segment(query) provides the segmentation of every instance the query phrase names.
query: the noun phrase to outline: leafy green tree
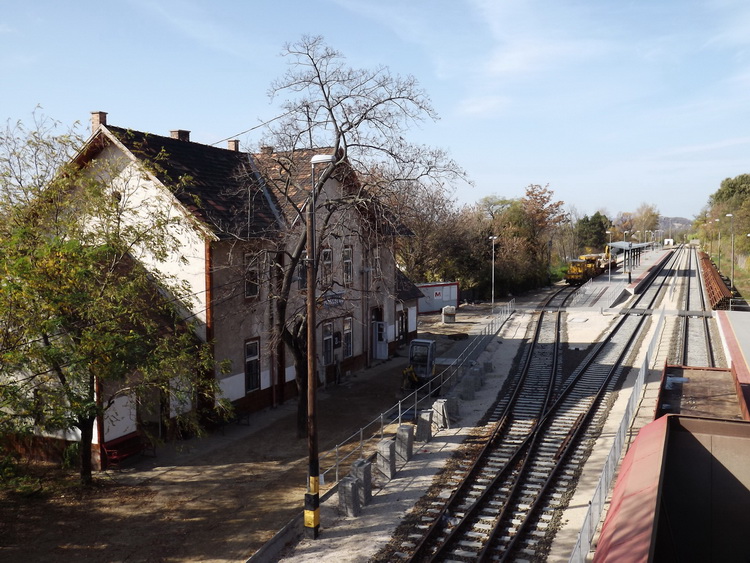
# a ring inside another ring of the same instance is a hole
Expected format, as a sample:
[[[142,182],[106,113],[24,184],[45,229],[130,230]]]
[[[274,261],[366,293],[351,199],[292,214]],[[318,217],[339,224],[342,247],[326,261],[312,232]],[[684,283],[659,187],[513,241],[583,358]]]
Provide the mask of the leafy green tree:
[[[5,431],[20,432],[36,430],[58,432],[74,428],[80,432],[80,471],[83,484],[92,482],[92,444],[94,424],[119,397],[127,397],[146,408],[145,396],[160,395],[179,415],[180,423],[197,428],[195,404],[214,395],[213,381],[202,377],[211,363],[208,347],[197,339],[189,324],[180,318],[177,307],[189,304],[190,296],[173,279],[154,268],[145,269],[136,258],[146,253],[157,262],[179,251],[179,242],[171,229],[177,219],[166,215],[139,214],[124,185],[116,185],[114,179],[123,168],[110,169],[97,162],[91,167],[79,167],[72,157],[83,142],[73,131],[58,133],[59,124],[35,117],[35,127],[9,126],[0,135],[0,211],[4,219],[0,228],[0,423]]]
[[[592,252],[601,252],[609,238],[606,233],[610,226],[610,220],[598,211],[590,217],[585,216],[576,223],[576,231],[581,246],[587,253]]]
[[[750,198],[750,174],[742,174],[733,178],[727,178],[721,182],[720,188],[716,192],[710,196],[709,205],[712,207],[722,205],[735,206]]]

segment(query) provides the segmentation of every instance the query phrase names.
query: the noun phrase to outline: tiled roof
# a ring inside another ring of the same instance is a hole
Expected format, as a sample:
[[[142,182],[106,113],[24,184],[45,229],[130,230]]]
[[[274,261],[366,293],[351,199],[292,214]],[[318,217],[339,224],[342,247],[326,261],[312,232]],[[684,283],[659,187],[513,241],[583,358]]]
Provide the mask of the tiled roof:
[[[424,293],[403,273],[400,269],[396,268],[396,296],[399,300],[404,301],[416,300],[424,297]]]
[[[274,194],[284,217],[291,223],[307,201],[312,183],[312,173],[311,158],[316,155],[332,154],[333,148],[309,149],[299,149],[292,152],[288,151],[275,152],[269,148],[253,156],[261,175],[269,188]],[[315,167],[316,174],[321,174],[324,167],[322,164]],[[347,166],[339,166],[337,170],[349,169]],[[341,180],[338,174],[334,171],[334,177]]]
[[[251,155],[246,153],[107,125],[107,129],[137,157],[147,165],[149,169],[164,185],[173,190],[180,202],[219,237],[257,238],[278,232],[279,225],[274,212],[272,195],[264,192],[251,163]]]

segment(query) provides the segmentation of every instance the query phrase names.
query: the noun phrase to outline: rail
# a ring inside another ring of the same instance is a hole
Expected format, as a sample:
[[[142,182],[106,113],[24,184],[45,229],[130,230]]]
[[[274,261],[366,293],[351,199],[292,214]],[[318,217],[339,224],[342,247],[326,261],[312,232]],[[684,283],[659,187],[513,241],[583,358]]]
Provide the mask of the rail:
[[[468,364],[473,365],[474,360],[486,347],[489,342],[499,331],[502,326],[515,310],[515,298],[506,304],[496,305],[495,312],[472,341],[451,364],[437,374],[427,383],[411,393],[367,424],[319,457],[321,486],[327,483],[332,473],[331,486],[347,475],[342,475],[342,465],[360,458],[366,458],[375,453],[378,442],[388,436],[395,435],[397,427],[406,419],[416,420],[421,405],[432,404],[435,397],[446,395],[460,378]]]

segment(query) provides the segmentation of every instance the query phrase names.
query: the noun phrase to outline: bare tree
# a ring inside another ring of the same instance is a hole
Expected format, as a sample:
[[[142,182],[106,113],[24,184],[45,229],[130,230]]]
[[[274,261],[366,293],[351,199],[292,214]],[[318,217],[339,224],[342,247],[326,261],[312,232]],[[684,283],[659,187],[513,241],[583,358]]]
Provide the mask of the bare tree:
[[[307,36],[283,48],[290,65],[284,76],[272,83],[269,93],[273,100],[284,95],[283,117],[270,123],[262,141],[263,149],[257,161],[258,171],[250,171],[253,178],[261,177],[265,188],[282,211],[280,232],[269,233],[265,248],[274,247],[269,316],[273,326],[272,348],[283,342],[293,358],[299,396],[298,435],[305,435],[307,372],[306,313],[300,300],[293,299],[292,289],[298,281],[307,243],[306,220],[307,206],[315,205],[317,257],[324,248],[346,237],[367,241],[366,248],[392,252],[393,237],[404,232],[401,209],[393,204],[400,201],[419,201],[404,194],[439,189],[465,175],[442,150],[412,144],[406,141],[409,129],[420,122],[437,118],[429,98],[413,77],[394,76],[386,67],[360,69],[348,68],[342,55],[325,44],[323,38]],[[324,272],[317,272],[320,292],[335,288],[336,281]],[[328,165],[311,168],[312,154],[330,154],[334,160]],[[339,194],[325,187],[330,179],[337,180],[342,188]],[[312,265],[317,269],[326,267],[318,260]]]
[[[659,226],[659,222],[660,214],[655,206],[644,203],[642,203],[637,209],[633,216],[633,221],[636,232],[640,231],[640,240],[645,242],[649,240],[647,236],[648,231],[653,232],[657,230]]]

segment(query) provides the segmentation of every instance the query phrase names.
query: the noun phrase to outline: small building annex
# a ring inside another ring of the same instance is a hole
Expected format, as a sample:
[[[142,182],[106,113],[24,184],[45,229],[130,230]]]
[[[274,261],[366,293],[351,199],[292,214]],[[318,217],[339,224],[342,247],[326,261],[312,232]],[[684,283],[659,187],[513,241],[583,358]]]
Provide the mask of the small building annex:
[[[194,302],[183,307],[185,316],[197,322],[197,336],[213,345],[216,377],[223,395],[244,412],[255,411],[284,402],[298,393],[295,380],[300,352],[290,338],[301,329],[307,293],[305,274],[305,209],[313,200],[317,238],[317,334],[318,380],[322,383],[390,356],[397,346],[416,336],[418,290],[396,267],[393,250],[395,237],[405,232],[399,225],[383,220],[383,212],[364,196],[365,190],[344,157],[336,159],[317,198],[309,198],[314,176],[329,165],[311,165],[311,158],[325,149],[276,152],[269,147],[256,154],[239,151],[239,141],[230,140],[226,149],[190,142],[189,131],[179,130],[163,136],[108,125],[106,112],[92,113],[92,134],[76,158],[82,164],[104,159],[109,163],[118,162],[113,196],[138,202],[139,213],[147,213],[151,205],[167,206],[169,214],[182,218],[174,234],[181,239],[181,254],[158,259],[145,249],[137,258],[144,266],[168,274],[189,288]],[[133,431],[148,423],[131,403],[124,401],[114,404],[100,426],[98,440],[103,443]],[[160,417],[170,416],[162,407]]]

